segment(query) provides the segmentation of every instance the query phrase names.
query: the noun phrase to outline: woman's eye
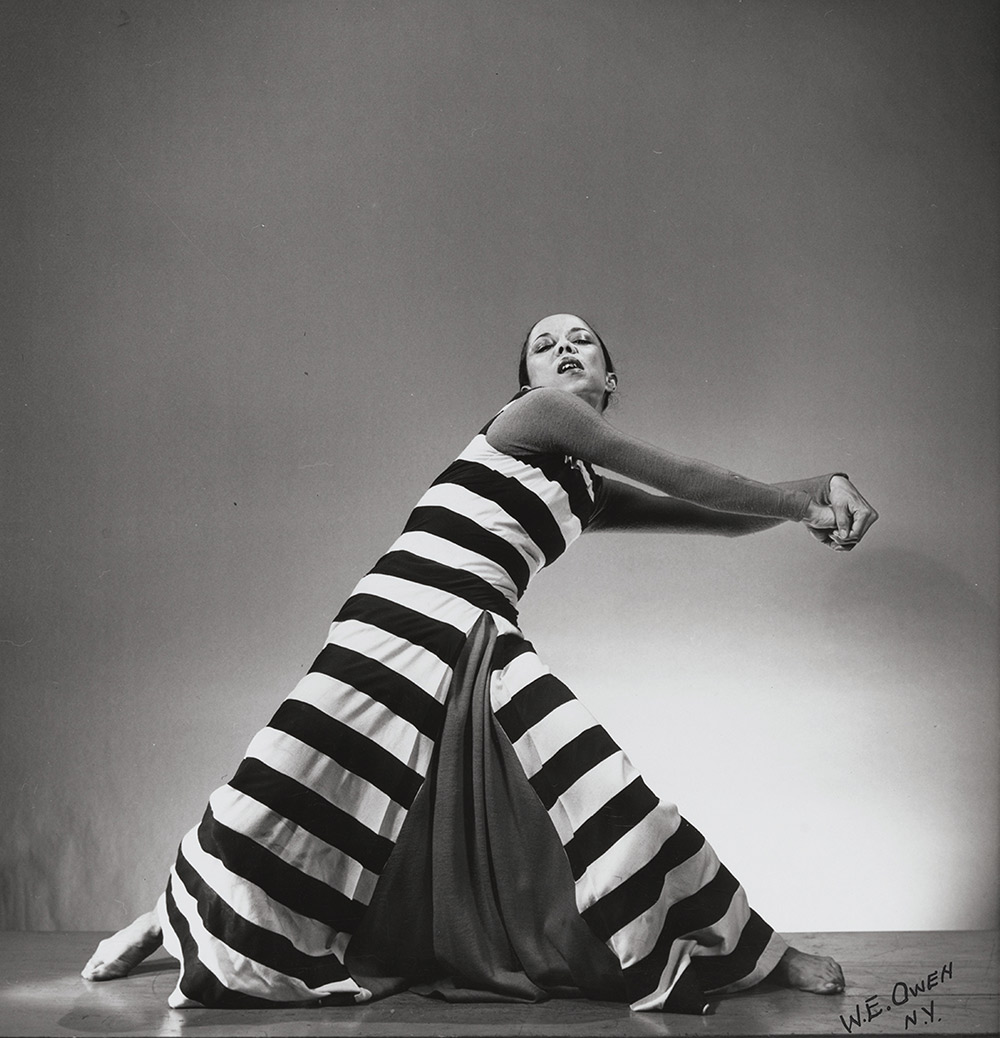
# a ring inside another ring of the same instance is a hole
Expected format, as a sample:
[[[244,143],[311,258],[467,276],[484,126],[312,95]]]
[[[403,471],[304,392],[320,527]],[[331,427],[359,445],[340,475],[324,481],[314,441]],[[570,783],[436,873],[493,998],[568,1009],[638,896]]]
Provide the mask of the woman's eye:
[[[540,352],[548,348],[552,345],[552,341],[543,341],[543,342],[536,344],[536,352]]]

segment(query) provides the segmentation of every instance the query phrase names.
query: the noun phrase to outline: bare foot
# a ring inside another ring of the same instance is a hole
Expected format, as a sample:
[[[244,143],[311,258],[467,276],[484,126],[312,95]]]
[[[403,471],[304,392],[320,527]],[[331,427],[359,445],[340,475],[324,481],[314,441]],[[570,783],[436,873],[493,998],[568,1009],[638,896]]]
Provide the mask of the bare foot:
[[[845,986],[843,973],[838,963],[830,957],[810,955],[789,946],[768,979],[781,985],[805,991],[822,994],[836,994],[843,993]]]
[[[95,981],[112,980],[126,976],[135,966],[159,948],[162,942],[162,933],[156,912],[152,911],[138,918],[127,927],[99,943],[95,952],[81,972],[83,979]]]

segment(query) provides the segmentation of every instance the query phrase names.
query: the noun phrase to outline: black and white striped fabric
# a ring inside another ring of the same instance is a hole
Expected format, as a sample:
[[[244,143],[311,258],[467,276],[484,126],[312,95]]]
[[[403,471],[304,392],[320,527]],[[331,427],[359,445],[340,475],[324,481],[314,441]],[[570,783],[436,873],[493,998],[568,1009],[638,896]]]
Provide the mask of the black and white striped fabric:
[[[589,927],[619,959],[634,1010],[660,1009],[694,958],[704,990],[730,990],[755,983],[777,963],[785,944],[749,909],[743,891],[698,832],[649,790],[630,762],[568,688],[550,673],[518,629],[517,602],[533,575],[558,557],[588,524],[600,479],[580,460],[550,456],[513,457],[492,448],[483,430],[422,496],[396,542],[357,586],[331,626],[326,644],[309,672],[254,739],[233,779],[212,794],[201,824],[184,837],[159,906],[166,948],[181,961],[181,977],[168,1002],[173,1007],[365,1002],[372,993],[351,979],[344,958],[428,769],[440,734],[453,670],[476,623],[488,613],[499,635],[489,702],[570,861],[576,906]]]

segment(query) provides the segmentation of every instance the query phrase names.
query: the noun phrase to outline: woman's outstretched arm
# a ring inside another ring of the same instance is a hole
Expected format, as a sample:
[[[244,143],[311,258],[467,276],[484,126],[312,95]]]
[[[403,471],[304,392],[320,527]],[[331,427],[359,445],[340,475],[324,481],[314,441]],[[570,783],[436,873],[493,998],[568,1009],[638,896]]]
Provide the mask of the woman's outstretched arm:
[[[619,432],[586,403],[557,389],[539,388],[512,402],[487,430],[487,438],[493,446],[510,454],[565,453],[627,476],[670,495],[666,498],[615,480],[604,480],[608,487],[592,529],[671,530],[677,532],[704,532],[735,536],[766,530],[784,520],[803,520],[817,539],[838,550],[850,550],[879,516],[843,473],[772,485],[760,483],[705,462],[676,455]]]
[[[785,488],[755,481],[704,461],[679,456],[627,435],[614,428],[588,404],[573,395],[556,389],[539,388],[512,402],[490,426],[486,435],[492,446],[511,454],[557,453],[571,455],[634,480],[683,501],[717,511],[831,525],[832,512],[804,490]]]

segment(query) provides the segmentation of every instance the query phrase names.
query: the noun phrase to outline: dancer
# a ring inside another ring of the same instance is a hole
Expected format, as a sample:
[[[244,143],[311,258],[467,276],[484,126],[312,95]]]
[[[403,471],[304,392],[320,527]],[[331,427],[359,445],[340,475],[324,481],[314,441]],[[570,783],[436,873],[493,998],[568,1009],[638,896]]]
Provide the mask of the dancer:
[[[817,994],[841,992],[845,983],[838,963],[791,948],[750,908],[742,888],[694,826],[652,792],[601,726],[542,662],[519,628],[517,604],[533,574],[554,561],[583,530],[635,529],[743,535],[793,520],[836,551],[850,551],[878,516],[843,473],[772,486],[649,445],[616,431],[601,414],[619,384],[611,356],[592,325],[574,314],[555,314],[533,324],[521,349],[518,392],[418,500],[399,538],[362,579],[331,625],[326,644],[310,670],[252,742],[233,779],[212,794],[202,822],[185,836],[158,907],[100,945],[82,973],[90,981],[120,978],[163,943],[182,966],[171,1007],[358,1003],[408,989],[456,1000],[523,1000],[583,996],[627,1001],[635,1010],[704,1011],[708,996],[740,990],[765,978]],[[595,466],[640,482],[659,494],[596,473]]]

